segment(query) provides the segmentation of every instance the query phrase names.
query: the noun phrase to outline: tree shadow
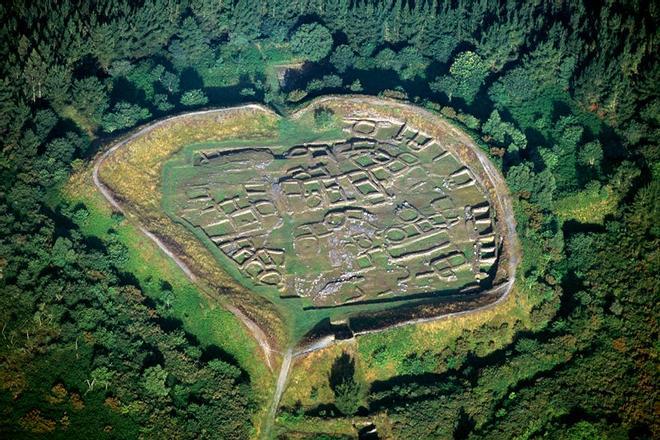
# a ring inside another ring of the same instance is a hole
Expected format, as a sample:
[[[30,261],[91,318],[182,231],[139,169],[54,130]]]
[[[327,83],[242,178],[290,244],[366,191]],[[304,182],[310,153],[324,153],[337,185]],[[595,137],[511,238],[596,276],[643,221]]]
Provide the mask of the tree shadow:
[[[459,413],[458,421],[454,433],[454,439],[458,440],[467,439],[473,430],[476,425],[475,420],[466,412],[464,408],[460,408]]]
[[[335,393],[339,385],[350,381],[354,381],[355,369],[355,361],[347,352],[342,352],[342,354],[334,361],[328,376],[330,387]]]
[[[173,292],[173,287],[171,283],[165,280],[162,280],[162,278],[159,282],[159,286],[161,290],[161,291],[168,292]]]
[[[199,73],[193,67],[188,67],[183,70],[180,75],[181,90],[203,89],[204,87],[203,80]]]
[[[84,56],[77,61],[73,67],[72,77],[76,79],[80,79],[85,78],[91,76],[96,76],[102,78],[108,77],[101,65],[99,61],[95,56],[89,54]]]
[[[112,92],[110,93],[111,103],[116,103],[121,101],[125,101],[133,103],[138,103],[143,106],[148,106],[150,102],[147,102],[145,92],[137,87],[127,79],[123,77],[118,77],[113,80]]]

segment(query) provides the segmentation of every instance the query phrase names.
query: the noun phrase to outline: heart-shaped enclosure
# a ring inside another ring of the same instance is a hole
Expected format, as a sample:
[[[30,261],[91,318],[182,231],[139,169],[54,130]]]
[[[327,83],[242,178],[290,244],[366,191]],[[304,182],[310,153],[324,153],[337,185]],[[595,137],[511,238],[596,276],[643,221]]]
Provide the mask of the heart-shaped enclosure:
[[[486,192],[477,184],[468,168],[461,164],[433,138],[406,124],[366,120],[346,120],[346,139],[285,147],[258,146],[214,149],[206,146],[194,151],[187,162],[172,170],[171,213],[192,228],[200,228],[205,237],[223,252],[222,263],[236,267],[241,282],[248,278],[250,284],[273,286],[282,296],[308,298],[313,306],[319,307],[403,297],[435,291],[459,290],[486,278],[498,255]]]
[[[490,173],[483,169],[483,158],[467,136],[443,120],[410,106],[363,98],[325,98],[285,120],[257,107],[251,114],[268,113],[240,130],[218,135],[228,119],[211,113],[191,115],[187,127],[157,164],[162,167],[162,207],[172,221],[187,228],[210,251],[223,270],[245,288],[269,298],[288,319],[294,319],[294,333],[300,336],[324,318],[338,319],[390,310],[383,321],[390,323],[417,317],[470,308],[496,299],[491,286],[508,275],[506,268],[498,271],[506,232],[496,221],[503,207]],[[195,257],[169,228],[148,228],[167,239],[195,272]],[[213,119],[217,127],[204,136],[190,129],[198,118]],[[110,183],[111,188],[140,211],[140,201]],[[146,146],[138,146],[121,160],[128,161]]]

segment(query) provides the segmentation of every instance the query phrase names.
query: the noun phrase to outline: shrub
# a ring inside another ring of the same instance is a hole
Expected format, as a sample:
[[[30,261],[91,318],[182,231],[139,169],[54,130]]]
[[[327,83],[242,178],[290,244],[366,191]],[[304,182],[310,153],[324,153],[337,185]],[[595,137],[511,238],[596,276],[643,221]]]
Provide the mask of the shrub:
[[[181,96],[180,101],[181,104],[188,107],[199,106],[204,105],[208,103],[208,99],[202,90],[198,89],[194,89],[186,92]]]
[[[332,123],[334,118],[334,113],[331,109],[324,107],[320,107],[314,110],[314,121],[317,128],[325,128],[329,127]]]

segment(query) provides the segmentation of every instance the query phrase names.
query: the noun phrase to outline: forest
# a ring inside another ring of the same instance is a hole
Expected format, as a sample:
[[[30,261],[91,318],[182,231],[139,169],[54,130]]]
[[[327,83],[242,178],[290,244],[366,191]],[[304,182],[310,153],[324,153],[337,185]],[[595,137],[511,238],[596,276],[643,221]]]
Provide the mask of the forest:
[[[403,360],[404,371],[386,380],[366,383],[353,377],[353,361],[346,356],[338,358],[328,380],[336,398],[330,408],[283,407],[275,437],[319,440],[354,438],[331,427],[352,420],[385,420],[379,434],[361,434],[363,438],[430,439],[658,439],[658,292],[660,268],[660,65],[657,60],[660,13],[658,2],[639,0],[574,1],[528,0],[42,0],[31,2],[8,0],[0,5],[0,214],[0,431],[3,438],[132,438],[239,439],[256,437],[263,404],[262,380],[240,355],[181,324],[171,305],[179,291],[155,271],[145,274],[134,266],[135,250],[122,232],[123,216],[115,212],[99,226],[96,210],[65,195],[72,178],[108,143],[147,122],[192,110],[260,102],[286,115],[318,96],[333,94],[376,95],[409,102],[438,113],[470,133],[502,171],[513,197],[523,256],[517,280],[531,309],[526,325],[505,329],[486,325],[467,331],[438,353],[422,352]],[[300,430],[303,425],[321,426],[317,432]],[[510,340],[496,339],[505,330],[513,335]]]

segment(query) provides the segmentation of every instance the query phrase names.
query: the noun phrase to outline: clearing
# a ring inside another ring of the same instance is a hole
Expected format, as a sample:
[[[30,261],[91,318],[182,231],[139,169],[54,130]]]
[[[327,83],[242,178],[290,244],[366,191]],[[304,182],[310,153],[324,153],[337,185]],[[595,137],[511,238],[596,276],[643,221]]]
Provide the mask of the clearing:
[[[273,354],[298,343],[296,354],[323,347],[334,340],[413,322],[421,322],[492,306],[502,300],[511,289],[518,257],[510,203],[501,176],[470,138],[445,120],[422,109],[392,101],[363,97],[331,97],[316,100],[286,119],[259,105],[190,113],[156,122],[136,132],[103,154],[95,165],[95,182],[112,205],[137,222],[144,233],[178,264],[182,270],[242,321],[261,344],[269,365],[275,361]]]

